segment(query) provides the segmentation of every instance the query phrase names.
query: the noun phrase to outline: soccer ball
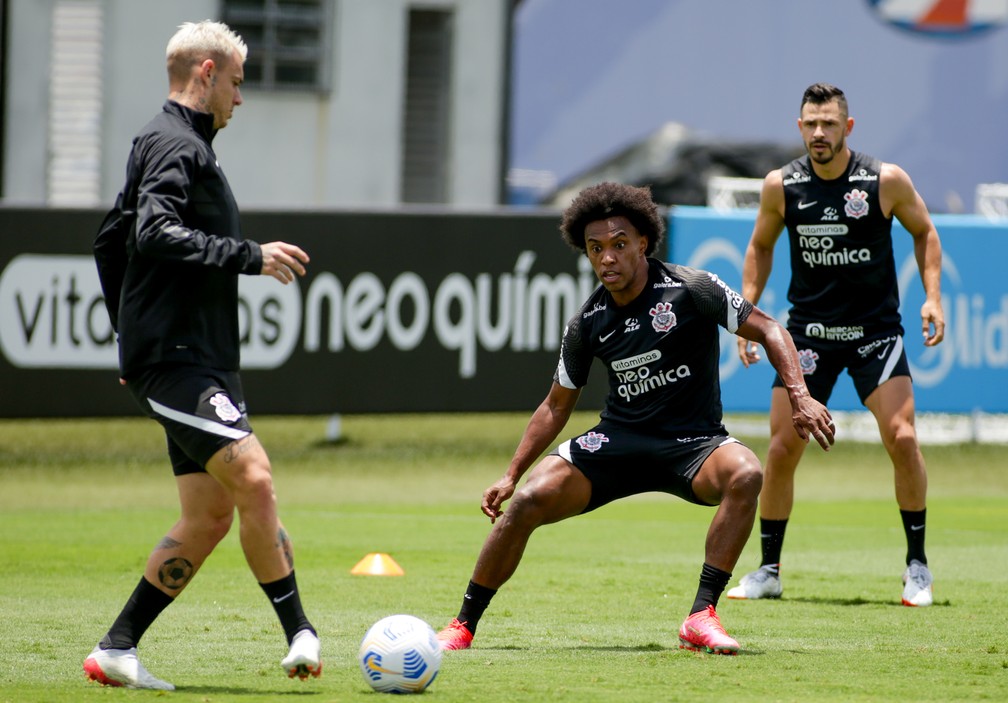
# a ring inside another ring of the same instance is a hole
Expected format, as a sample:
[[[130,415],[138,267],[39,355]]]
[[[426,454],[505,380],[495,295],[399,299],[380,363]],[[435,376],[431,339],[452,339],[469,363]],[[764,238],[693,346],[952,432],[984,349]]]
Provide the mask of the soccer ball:
[[[362,640],[359,651],[359,664],[365,680],[375,691],[391,693],[418,693],[427,688],[437,675],[441,664],[442,652],[434,631],[425,621],[411,615],[399,614],[382,618],[370,628]]]

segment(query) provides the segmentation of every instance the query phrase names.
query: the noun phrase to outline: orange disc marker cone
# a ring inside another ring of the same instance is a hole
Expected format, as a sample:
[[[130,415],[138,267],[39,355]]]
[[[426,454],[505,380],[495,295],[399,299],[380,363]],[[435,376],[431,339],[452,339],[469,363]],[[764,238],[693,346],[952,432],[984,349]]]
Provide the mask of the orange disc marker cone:
[[[406,572],[387,554],[381,553],[372,553],[367,555],[354,566],[351,570],[351,574],[358,575],[401,576]]]

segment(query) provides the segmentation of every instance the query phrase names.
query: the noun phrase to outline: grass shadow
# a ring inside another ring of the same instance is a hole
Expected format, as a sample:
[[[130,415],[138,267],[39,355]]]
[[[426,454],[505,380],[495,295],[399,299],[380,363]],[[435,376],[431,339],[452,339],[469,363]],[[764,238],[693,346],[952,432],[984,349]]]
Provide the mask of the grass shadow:
[[[591,645],[559,646],[547,648],[554,651],[626,654],[678,652],[699,657],[729,656],[718,654],[688,650],[675,645],[663,645],[652,643],[643,645]],[[542,647],[506,645],[481,647],[472,651],[477,654],[481,652],[513,652],[530,651],[534,649],[539,652],[543,651]],[[766,652],[758,649],[742,648],[735,656],[764,656]]]
[[[260,688],[249,688],[233,686],[197,686],[176,686],[176,693],[187,693],[207,695],[218,695],[255,696],[259,697],[266,696],[274,697],[305,696],[317,696],[328,692],[316,690],[264,690]]]
[[[872,605],[881,606],[889,606],[902,608],[906,607],[901,602],[897,602],[892,600],[870,599],[860,597],[850,598],[799,597],[790,597],[786,599],[780,599],[780,602],[787,602],[806,603],[820,605],[847,606],[845,607]],[[950,600],[935,601],[931,607],[947,607],[951,606]]]

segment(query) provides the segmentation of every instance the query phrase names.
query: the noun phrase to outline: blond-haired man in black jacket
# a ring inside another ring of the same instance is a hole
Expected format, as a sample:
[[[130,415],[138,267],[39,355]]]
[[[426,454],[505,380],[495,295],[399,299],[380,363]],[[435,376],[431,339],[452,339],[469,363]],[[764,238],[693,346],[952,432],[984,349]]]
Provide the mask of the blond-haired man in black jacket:
[[[181,503],[181,517],[151,551],[142,578],[111,627],[83,664],[87,677],[106,685],[172,690],[172,684],[152,676],[138,660],[136,646],[148,627],[185,587],[230,528],[237,510],[241,545],[250,569],[276,610],[290,648],[281,665],[291,678],[321,674],[319,638],[303,611],[294,573],[292,544],[278,516],[269,459],[249,425],[239,373],[238,274],[269,275],[285,284],[304,274],[309,258],[301,248],[283,241],[260,244],[242,238],[237,205],[212,148],[212,141],[240,103],[247,47],[238,35],[219,22],[184,23],[166,46],[169,95],[161,112],[136,135],[128,162],[126,184],[96,237],[94,251],[110,317],[118,336],[121,379],[144,412],[163,426]]]

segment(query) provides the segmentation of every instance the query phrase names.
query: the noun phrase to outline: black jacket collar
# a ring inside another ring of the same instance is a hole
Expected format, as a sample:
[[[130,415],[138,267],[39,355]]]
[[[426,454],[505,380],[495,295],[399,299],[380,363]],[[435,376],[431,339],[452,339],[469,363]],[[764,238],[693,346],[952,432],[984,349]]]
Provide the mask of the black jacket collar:
[[[168,113],[174,115],[192,127],[195,132],[202,137],[210,144],[218,130],[214,129],[213,124],[214,119],[212,114],[198,111],[192,109],[172,100],[167,100],[163,106],[163,110]]]

